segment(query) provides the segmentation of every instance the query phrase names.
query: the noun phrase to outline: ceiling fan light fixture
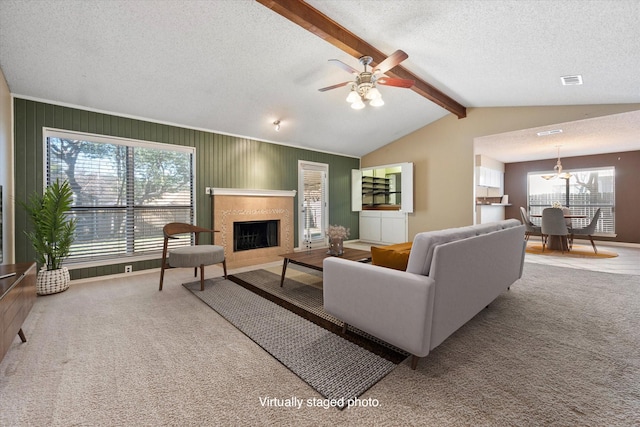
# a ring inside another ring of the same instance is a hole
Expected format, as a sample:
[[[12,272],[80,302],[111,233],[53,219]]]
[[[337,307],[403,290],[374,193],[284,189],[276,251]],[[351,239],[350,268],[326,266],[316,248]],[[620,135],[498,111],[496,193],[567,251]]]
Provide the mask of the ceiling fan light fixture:
[[[382,97],[379,97],[372,100],[371,100],[369,104],[374,107],[379,107],[384,105],[384,101],[383,101]]]
[[[382,96],[378,89],[375,86],[370,89],[367,92],[365,97],[369,100],[374,100],[382,97]]]
[[[360,99],[360,95],[357,92],[354,86],[352,88],[347,97],[346,100],[349,103],[353,103],[359,100]]]
[[[365,106],[364,102],[359,98],[357,100],[351,104],[351,108],[357,110],[363,109]]]
[[[401,50],[396,50],[393,54],[389,56],[381,62],[377,64],[376,68],[368,68],[372,63],[374,59],[370,56],[363,56],[359,58],[359,63],[364,66],[364,71],[359,71],[352,67],[337,59],[330,59],[329,61],[355,76],[355,81],[347,81],[330,86],[318,89],[321,93],[322,92],[350,85],[350,90],[346,100],[350,104],[353,109],[359,110],[366,106],[365,102],[369,101],[370,106],[377,107],[384,105],[381,92],[377,89],[377,83],[388,86],[392,86],[404,88],[412,88],[416,81],[409,79],[387,77],[384,73],[393,68],[409,56]]]

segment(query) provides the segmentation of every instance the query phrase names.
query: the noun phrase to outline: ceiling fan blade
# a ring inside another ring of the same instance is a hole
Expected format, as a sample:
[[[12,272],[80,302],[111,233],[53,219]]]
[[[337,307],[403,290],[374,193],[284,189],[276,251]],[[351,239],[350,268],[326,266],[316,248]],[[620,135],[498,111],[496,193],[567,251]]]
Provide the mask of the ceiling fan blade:
[[[344,82],[330,86],[319,89],[317,89],[321,92],[327,91],[333,89],[345,86],[350,83],[352,83],[351,81],[348,81]]]
[[[350,73],[355,75],[359,75],[360,72],[352,67],[341,61],[337,59],[331,59],[328,61],[339,67]]]
[[[415,80],[395,78],[386,77],[382,77],[377,79],[376,83],[382,85],[399,87],[406,88],[411,88],[415,84]]]
[[[408,58],[408,54],[401,50],[396,50],[393,54],[389,56],[374,68],[374,71],[378,71],[382,74],[391,69],[397,65],[401,62]]]

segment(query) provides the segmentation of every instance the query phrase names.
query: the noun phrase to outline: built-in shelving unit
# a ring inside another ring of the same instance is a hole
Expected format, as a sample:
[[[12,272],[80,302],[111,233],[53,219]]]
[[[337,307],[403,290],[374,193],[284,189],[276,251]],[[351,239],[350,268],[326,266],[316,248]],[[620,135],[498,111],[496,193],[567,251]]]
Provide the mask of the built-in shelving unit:
[[[407,214],[413,212],[413,163],[402,163],[361,169],[352,171],[352,210],[360,212],[359,238],[364,241],[379,244],[400,243],[408,240],[408,231]]]
[[[383,177],[363,176],[362,179],[362,202],[363,208],[379,207],[393,205],[396,209],[400,210],[400,205],[397,201],[402,191],[392,191],[391,182],[390,178]]]

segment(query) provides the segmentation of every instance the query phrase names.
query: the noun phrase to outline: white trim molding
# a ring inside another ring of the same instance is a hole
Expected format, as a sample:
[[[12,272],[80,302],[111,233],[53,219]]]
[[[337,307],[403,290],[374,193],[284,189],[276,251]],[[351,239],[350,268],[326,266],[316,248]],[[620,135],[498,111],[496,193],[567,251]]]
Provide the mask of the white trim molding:
[[[275,190],[253,189],[222,188],[210,188],[210,195],[214,195],[233,196],[248,196],[271,197],[295,197],[296,193],[296,190]]]

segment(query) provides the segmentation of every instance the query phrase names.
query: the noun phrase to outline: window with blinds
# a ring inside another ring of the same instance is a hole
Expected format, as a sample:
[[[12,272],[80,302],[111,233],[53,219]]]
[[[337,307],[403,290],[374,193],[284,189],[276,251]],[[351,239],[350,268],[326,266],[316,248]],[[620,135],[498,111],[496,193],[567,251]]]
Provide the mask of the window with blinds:
[[[73,207],[69,214],[77,220],[76,234],[67,263],[101,260],[119,259],[162,251],[163,237],[162,227],[168,222],[194,223],[194,148],[95,135],[52,130],[45,130],[45,144],[46,186],[58,179],[69,181],[73,194]],[[190,244],[187,238],[172,242],[172,246]]]
[[[569,179],[557,178],[547,180],[541,177],[550,173],[528,173],[528,199],[530,214],[541,214],[542,210],[557,202],[564,206],[569,207],[573,215],[584,215],[585,218],[572,219],[573,227],[579,228],[584,227],[588,224],[598,208],[601,208],[601,215],[597,225],[596,232],[600,234],[615,234],[615,167],[605,167],[593,169],[570,170],[571,177]]]

